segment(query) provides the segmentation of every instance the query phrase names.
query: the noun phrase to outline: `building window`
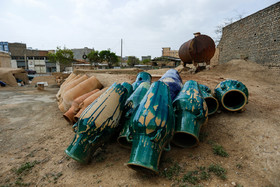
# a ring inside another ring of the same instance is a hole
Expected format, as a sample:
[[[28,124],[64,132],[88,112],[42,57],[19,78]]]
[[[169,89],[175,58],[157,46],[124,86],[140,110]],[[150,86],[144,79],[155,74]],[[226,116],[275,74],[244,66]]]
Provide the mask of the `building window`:
[[[6,45],[4,45],[4,51],[7,51],[8,53],[8,46]]]

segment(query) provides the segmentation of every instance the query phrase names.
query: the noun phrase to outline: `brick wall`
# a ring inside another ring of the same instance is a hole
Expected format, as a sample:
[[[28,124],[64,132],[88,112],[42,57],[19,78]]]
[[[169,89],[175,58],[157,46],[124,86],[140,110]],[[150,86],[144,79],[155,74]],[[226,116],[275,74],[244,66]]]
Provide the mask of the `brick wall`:
[[[277,3],[255,13],[229,25],[223,28],[223,32],[222,37],[218,46],[220,50],[219,63],[224,63],[229,61],[233,59],[247,59],[264,65],[271,66],[280,66],[280,2]]]
[[[179,58],[179,55],[178,50],[171,50],[171,48],[169,47],[165,47],[163,48],[162,49],[162,56],[165,57],[172,57]]]

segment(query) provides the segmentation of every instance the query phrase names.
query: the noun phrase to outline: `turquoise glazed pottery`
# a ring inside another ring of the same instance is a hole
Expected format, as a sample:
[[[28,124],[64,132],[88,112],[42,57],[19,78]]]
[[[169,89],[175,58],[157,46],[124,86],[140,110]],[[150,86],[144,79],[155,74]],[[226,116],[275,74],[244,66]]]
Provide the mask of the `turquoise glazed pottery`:
[[[190,80],[184,84],[182,89],[174,101],[173,104],[175,115],[175,129],[174,136],[172,142],[176,145],[180,147],[191,147],[196,146],[199,142],[199,135],[200,129],[203,124],[207,122],[208,118],[208,110],[207,105],[202,95],[200,90],[199,85],[196,81]]]
[[[138,73],[138,74],[136,78],[136,80],[132,85],[134,92],[138,86],[143,82],[147,82],[151,83],[151,80],[152,78],[150,74],[146,72],[142,72]]]
[[[125,105],[122,119],[123,127],[117,140],[120,144],[121,145],[126,148],[131,148],[131,144],[132,140],[130,134],[131,134],[129,126],[133,123],[132,122],[131,117],[133,113],[149,89],[150,87],[150,83],[148,82],[142,82],[133,93],[127,100]]]
[[[126,82],[123,82],[120,84],[126,88],[128,93],[127,97],[128,97],[132,94],[133,90],[133,89],[132,85]]]
[[[110,138],[119,124],[119,120],[121,116],[127,96],[127,90],[123,85],[114,83],[110,88],[91,104],[84,110],[80,117],[77,123],[77,128],[75,136],[72,142],[69,147],[65,150],[66,154],[72,158],[82,163],[87,163],[96,149]]]
[[[228,79],[219,83],[216,87],[214,91],[214,94],[215,96],[221,104],[223,108],[229,111],[238,111],[243,109],[248,102],[248,90],[244,84],[242,82],[235,80]]]
[[[182,85],[182,80],[177,70],[173,69],[170,69],[158,80],[161,81],[167,84],[169,87],[171,98],[172,102],[178,94],[182,88],[183,84]]]
[[[205,85],[199,84],[200,89],[203,97],[206,102],[208,109],[208,116],[213,114],[217,111],[219,107],[219,103],[217,99],[211,94],[211,89]]]
[[[162,151],[170,149],[169,143],[172,138],[174,130],[174,113],[170,96],[169,90],[167,85],[160,81],[158,81],[153,83],[148,91],[137,108],[137,110],[133,113],[131,130],[133,142],[132,143],[132,148],[131,152],[130,159],[127,165],[131,168],[137,171],[145,171],[154,173],[158,173],[158,166]]]

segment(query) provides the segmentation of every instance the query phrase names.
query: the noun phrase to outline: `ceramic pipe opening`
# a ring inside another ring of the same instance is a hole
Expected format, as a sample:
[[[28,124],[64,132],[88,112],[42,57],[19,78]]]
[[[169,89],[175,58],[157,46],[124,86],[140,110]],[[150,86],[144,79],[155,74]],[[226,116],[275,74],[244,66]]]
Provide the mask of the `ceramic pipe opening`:
[[[68,114],[63,114],[63,116],[67,122],[68,121],[70,124],[74,124],[73,123],[67,115]]]
[[[216,99],[212,97],[209,97],[205,98],[205,99],[208,109],[208,115],[211,115],[215,113],[218,109],[219,105],[217,99]]]
[[[77,116],[74,116],[74,122],[77,122],[79,119]]]
[[[236,111],[240,110],[244,107],[247,102],[247,98],[245,94],[242,91],[238,90],[233,90],[229,91],[223,95],[221,102],[224,108],[230,111]]]
[[[192,147],[196,145],[197,145],[198,141],[198,139],[192,135],[184,132],[175,132],[172,142],[176,145],[180,147]]]

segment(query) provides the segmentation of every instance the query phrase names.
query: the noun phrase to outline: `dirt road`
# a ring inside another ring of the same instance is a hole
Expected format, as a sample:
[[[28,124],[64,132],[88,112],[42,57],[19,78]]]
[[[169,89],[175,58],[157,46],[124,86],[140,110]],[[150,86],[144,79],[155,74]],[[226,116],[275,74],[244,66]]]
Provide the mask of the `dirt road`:
[[[74,136],[71,126],[65,121],[57,106],[55,99],[58,88],[47,88],[43,91],[38,91],[34,87],[8,88],[0,88],[0,184],[4,186],[28,185],[33,186],[181,186],[185,185],[218,186],[280,186],[280,97],[279,70],[270,70],[254,63],[243,61],[233,61],[226,64],[217,66],[210,70],[194,74],[183,72],[181,74],[183,82],[192,79],[209,86],[213,90],[216,84],[227,78],[238,79],[246,85],[249,91],[249,103],[243,113],[220,112],[210,117],[207,125],[203,127],[201,135],[202,141],[197,148],[189,149],[183,149],[173,146],[171,151],[164,153],[161,160],[159,176],[152,176],[138,173],[125,166],[130,157],[130,151],[121,147],[114,141],[99,149],[89,165],[82,165],[66,156],[64,152]],[[119,77],[121,81],[133,81],[134,75],[114,75],[100,74],[96,76],[102,78],[110,84],[110,76],[114,76],[111,81],[115,81]],[[222,179],[209,169],[212,165],[218,165],[226,170],[226,180]],[[219,145],[228,153],[228,157],[223,157],[213,154],[213,145]],[[162,74],[162,71],[152,71],[151,74]]]

